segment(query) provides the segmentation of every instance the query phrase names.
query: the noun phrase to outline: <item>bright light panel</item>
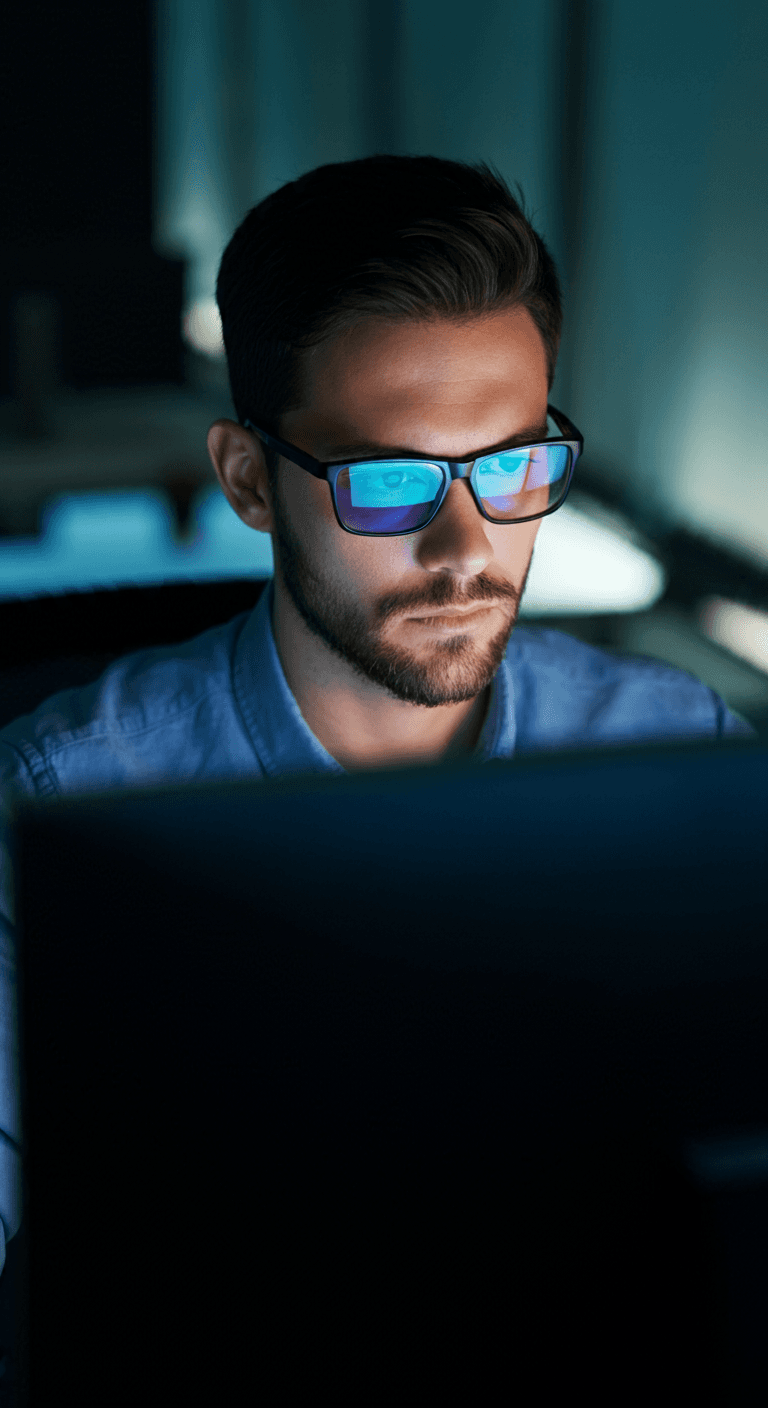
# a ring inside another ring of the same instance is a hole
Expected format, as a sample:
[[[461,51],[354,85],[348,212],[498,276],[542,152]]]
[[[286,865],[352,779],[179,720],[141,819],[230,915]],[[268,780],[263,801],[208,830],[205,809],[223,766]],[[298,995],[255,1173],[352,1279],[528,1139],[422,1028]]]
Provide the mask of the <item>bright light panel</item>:
[[[75,494],[63,493],[48,502],[42,517],[42,538],[51,552],[74,557],[81,554],[96,555],[108,559],[117,553],[118,558],[142,557],[167,550],[172,543],[172,513],[167,497],[162,491],[148,490],[102,490]]]
[[[215,298],[203,298],[196,301],[189,307],[183,317],[182,326],[184,338],[191,347],[207,356],[220,360],[225,356],[220,315]]]
[[[620,518],[595,507],[594,511],[567,502],[554,514],[543,520],[538,534],[527,585],[521,608],[521,618],[551,614],[575,615],[641,611],[652,606],[662,594],[666,583],[665,574],[659,562],[633,541],[631,531]]]
[[[768,614],[728,600],[712,597],[702,603],[699,614],[699,621],[702,629],[709,638],[764,672],[768,672]]]

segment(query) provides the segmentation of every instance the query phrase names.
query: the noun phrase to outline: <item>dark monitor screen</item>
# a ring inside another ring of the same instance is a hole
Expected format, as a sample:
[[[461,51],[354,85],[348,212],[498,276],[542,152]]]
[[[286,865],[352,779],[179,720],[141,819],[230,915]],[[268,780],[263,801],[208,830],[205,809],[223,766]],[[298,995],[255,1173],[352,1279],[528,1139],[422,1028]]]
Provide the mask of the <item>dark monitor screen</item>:
[[[622,1402],[622,1385],[607,1370],[608,1343],[642,1384],[674,1355],[687,1393],[700,1371],[702,1392],[719,1371],[717,1271],[680,1155],[689,1139],[768,1125],[766,886],[768,749],[743,742],[620,750],[324,778],[161,788],[27,804],[17,813],[16,855],[30,1402],[53,1393],[68,1344],[79,1343],[78,1402],[215,1401],[249,1373],[255,1398],[285,1403],[326,1393],[345,1403],[412,1391],[417,1402],[459,1387],[485,1402],[502,1373],[512,1389],[538,1364],[544,1398],[591,1373],[592,1400]]]

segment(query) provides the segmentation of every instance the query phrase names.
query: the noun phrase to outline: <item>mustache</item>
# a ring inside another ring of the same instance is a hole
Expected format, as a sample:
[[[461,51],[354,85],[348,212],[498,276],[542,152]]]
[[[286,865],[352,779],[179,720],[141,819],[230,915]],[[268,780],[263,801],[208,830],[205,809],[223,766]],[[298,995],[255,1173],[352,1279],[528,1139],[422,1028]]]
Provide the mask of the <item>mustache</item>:
[[[522,591],[509,583],[481,575],[471,579],[468,585],[460,592],[451,577],[436,576],[429,586],[408,592],[393,592],[379,599],[376,610],[377,621],[382,624],[395,615],[420,611],[439,610],[449,608],[463,608],[482,602],[509,602],[512,607],[518,607]]]

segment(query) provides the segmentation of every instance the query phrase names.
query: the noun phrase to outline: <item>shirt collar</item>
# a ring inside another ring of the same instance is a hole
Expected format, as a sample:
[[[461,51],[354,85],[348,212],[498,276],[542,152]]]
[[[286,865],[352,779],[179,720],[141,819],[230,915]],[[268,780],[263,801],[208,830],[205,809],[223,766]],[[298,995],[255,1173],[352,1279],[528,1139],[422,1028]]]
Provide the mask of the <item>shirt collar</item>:
[[[236,644],[233,671],[234,694],[261,765],[268,777],[313,773],[343,774],[346,770],[328,752],[309,728],[287,683],[277,652],[272,629],[273,584],[271,580],[242,628]],[[515,720],[511,670],[505,658],[492,684],[487,715],[473,756],[478,762],[512,755],[515,742]]]
[[[484,762],[493,759],[511,757],[515,751],[516,733],[516,722],[514,696],[514,677],[508,657],[506,654],[492,682],[487,715],[473,755],[476,761]]]

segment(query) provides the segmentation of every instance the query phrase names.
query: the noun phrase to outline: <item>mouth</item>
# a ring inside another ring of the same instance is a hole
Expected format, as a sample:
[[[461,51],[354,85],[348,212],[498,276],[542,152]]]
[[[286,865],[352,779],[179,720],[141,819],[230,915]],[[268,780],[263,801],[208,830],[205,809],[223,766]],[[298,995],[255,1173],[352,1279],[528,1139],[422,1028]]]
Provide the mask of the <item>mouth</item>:
[[[459,626],[470,623],[494,608],[497,603],[485,603],[466,608],[456,608],[409,616],[405,619],[423,624],[449,627],[454,626]]]

